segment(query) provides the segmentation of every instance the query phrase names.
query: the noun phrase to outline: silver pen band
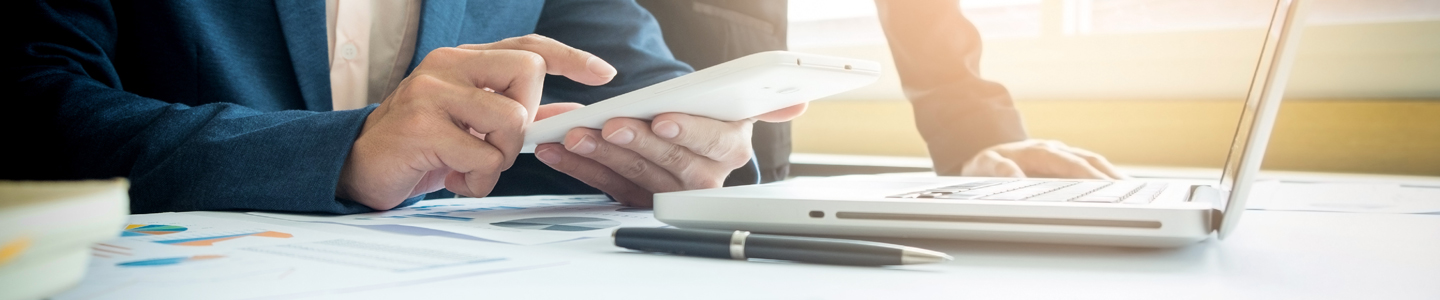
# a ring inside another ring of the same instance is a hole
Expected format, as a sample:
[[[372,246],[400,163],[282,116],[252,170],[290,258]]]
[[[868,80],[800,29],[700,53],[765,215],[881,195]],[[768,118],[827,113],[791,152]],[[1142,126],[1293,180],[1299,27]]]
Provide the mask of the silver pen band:
[[[730,254],[733,259],[742,260],[746,260],[744,249],[746,240],[750,232],[746,231],[735,231],[732,235],[730,244],[729,245]]]

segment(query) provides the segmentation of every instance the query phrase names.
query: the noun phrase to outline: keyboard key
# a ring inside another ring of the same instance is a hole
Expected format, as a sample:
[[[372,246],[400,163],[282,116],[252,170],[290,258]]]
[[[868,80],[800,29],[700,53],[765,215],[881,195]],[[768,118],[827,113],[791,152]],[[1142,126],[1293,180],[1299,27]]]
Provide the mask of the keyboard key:
[[[1120,201],[1131,194],[1137,189],[1143,186],[1144,182],[1131,182],[1122,181],[1115,182],[1105,187],[1090,193],[1071,200],[1073,202],[1090,202],[1113,203]]]
[[[954,193],[938,197],[944,199],[974,199],[995,194],[1007,192],[1018,189],[1044,183],[1047,181],[1025,180],[1022,181],[1016,181],[974,189],[962,192]]]
[[[1071,202],[1086,202],[1107,203],[1111,203],[1118,202],[1123,199],[1122,197],[1112,196],[1084,196],[1071,200]]]
[[[964,189],[966,190],[983,187],[999,184],[1013,182],[1016,180],[1006,180],[1002,179],[1000,180],[993,180],[972,182],[961,184],[949,186],[945,188]]]
[[[915,198],[935,198],[949,194],[950,193],[936,193],[924,192],[926,193],[921,193]]]
[[[1165,190],[1168,184],[1164,183],[1148,183],[1143,187],[1124,199],[1121,203],[1132,204],[1147,204],[1153,201],[1159,194]]]
[[[1083,182],[1065,187],[1051,192],[1038,195],[1024,199],[1026,201],[1049,202],[1062,202],[1069,201],[1111,184],[1111,182],[1095,181],[1090,182]]]
[[[1078,183],[1073,181],[1058,181],[1054,182],[1047,182],[1018,189],[1007,192],[981,197],[980,200],[1019,200],[1054,191]]]

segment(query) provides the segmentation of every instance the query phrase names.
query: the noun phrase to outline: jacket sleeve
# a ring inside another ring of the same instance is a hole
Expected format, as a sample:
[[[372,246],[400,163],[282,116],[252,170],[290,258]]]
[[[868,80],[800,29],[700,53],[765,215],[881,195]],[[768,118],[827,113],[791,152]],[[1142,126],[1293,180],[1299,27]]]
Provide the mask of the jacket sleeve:
[[[876,0],[879,16],[906,95],[910,100],[914,109],[917,126],[927,144],[936,172],[941,175],[959,175],[965,162],[983,149],[994,145],[1028,139],[1021,119],[1006,88],[998,83],[982,79],[979,72],[981,45],[979,32],[961,13],[958,0]]]
[[[131,182],[131,209],[133,213],[198,210],[265,210],[303,212],[348,213],[371,211],[359,203],[335,198],[334,191],[343,162],[367,115],[373,108],[335,112],[289,111],[265,112],[226,102],[189,106],[144,97],[125,91],[115,66],[117,35],[115,14],[108,1],[21,1],[9,10],[22,16],[28,26],[4,43],[6,89],[41,110],[27,118],[33,123],[51,127],[61,138],[67,162],[51,162],[59,167],[69,168],[72,178],[128,177]]]

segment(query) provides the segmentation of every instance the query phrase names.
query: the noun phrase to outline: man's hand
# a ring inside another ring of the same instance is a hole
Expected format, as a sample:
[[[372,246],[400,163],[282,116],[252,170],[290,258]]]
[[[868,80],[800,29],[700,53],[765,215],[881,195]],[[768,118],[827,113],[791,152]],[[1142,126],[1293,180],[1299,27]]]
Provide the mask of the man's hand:
[[[1001,144],[984,149],[967,162],[962,171],[962,176],[1001,177],[1039,177],[1062,178],[1123,179],[1130,178],[1120,172],[1102,156],[1091,151],[1067,146],[1057,141],[1032,139],[1023,141]]]
[[[536,118],[545,74],[563,75],[575,81],[590,85],[601,85],[611,80],[616,73],[613,67],[593,55],[537,34],[490,43],[438,49],[431,52],[385,101],[369,115],[345,162],[337,188],[337,196],[353,200],[377,210],[393,208],[408,198],[446,188],[460,195],[482,197],[492,190],[501,172],[511,166],[523,143],[523,128]]]
[[[754,121],[780,122],[791,120],[804,112],[807,104],[800,104],[746,120],[727,122],[679,113],[662,114],[649,121],[626,118],[617,118],[607,121],[601,130],[578,128],[569,131],[562,145],[553,143],[537,145],[535,157],[550,166],[603,191],[625,205],[645,207],[651,206],[654,193],[721,187],[730,171],[742,166],[751,159],[751,129]]]

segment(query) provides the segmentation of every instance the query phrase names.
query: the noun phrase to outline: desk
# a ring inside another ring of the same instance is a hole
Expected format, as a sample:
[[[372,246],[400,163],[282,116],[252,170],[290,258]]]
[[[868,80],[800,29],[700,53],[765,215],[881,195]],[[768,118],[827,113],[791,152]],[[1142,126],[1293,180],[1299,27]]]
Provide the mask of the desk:
[[[749,262],[637,253],[613,247],[609,239],[593,239],[534,246],[536,251],[567,257],[569,264],[539,269],[471,277],[396,288],[325,296],[336,299],[373,298],[378,299],[463,298],[584,299],[682,299],[705,298],[770,299],[911,299],[915,298],[1174,299],[1440,299],[1440,215],[1412,215],[1266,211],[1248,211],[1232,237],[1174,249],[1150,249],[922,240],[892,240],[888,241],[943,251],[956,257],[955,261],[944,264],[888,268],[853,267],[769,262]],[[196,212],[201,215],[287,225],[350,234],[381,236],[391,234],[340,225],[292,222],[230,212]]]

